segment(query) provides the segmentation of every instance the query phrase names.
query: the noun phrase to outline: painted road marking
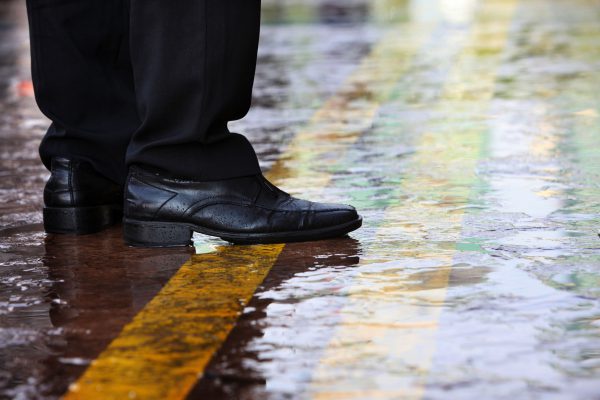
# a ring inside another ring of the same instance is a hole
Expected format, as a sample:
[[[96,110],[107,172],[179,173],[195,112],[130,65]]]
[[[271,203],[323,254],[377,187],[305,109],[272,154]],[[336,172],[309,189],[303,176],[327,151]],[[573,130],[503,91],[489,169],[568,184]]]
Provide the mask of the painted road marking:
[[[240,312],[252,297],[255,287],[261,283],[282,250],[284,245],[268,246],[223,246],[213,253],[193,257],[181,267],[165,286],[123,330],[86,372],[78,382],[71,387],[67,398],[80,399],[117,399],[136,398],[175,399],[184,398],[217,347],[223,342],[237,319]]]
[[[566,15],[570,21],[577,21],[577,25],[573,25],[563,34],[553,30],[551,39],[557,43],[567,43],[563,56],[580,67],[587,66],[575,78],[560,80],[561,92],[556,92],[548,99],[554,118],[551,122],[557,124],[556,129],[562,133],[569,132],[566,137],[562,137],[563,151],[567,153],[567,158],[568,162],[573,162],[571,171],[564,175],[567,180],[563,196],[563,212],[576,215],[578,218],[569,218],[566,228],[584,235],[569,235],[569,240],[575,248],[584,249],[587,254],[576,252],[565,258],[566,263],[575,258],[579,263],[590,265],[600,265],[600,255],[589,250],[598,248],[599,244],[597,234],[600,228],[600,207],[598,201],[600,197],[600,188],[597,183],[600,177],[600,159],[597,152],[600,147],[600,96],[598,90],[600,83],[600,71],[596,67],[600,53],[600,26],[598,13],[590,13],[587,7],[577,9],[568,4],[562,4],[549,7],[545,3],[536,1],[537,9],[551,13],[552,21],[563,21]],[[598,277],[584,268],[572,274],[569,290],[584,296],[597,297]],[[572,151],[572,159],[568,157]]]
[[[593,141],[584,141],[582,149],[594,149],[597,155],[583,161],[577,151],[577,120],[589,120],[590,110],[597,107],[597,89],[600,76],[593,67],[598,59],[600,40],[583,40],[578,36],[584,32],[586,38],[598,38],[598,16],[580,2],[521,2],[516,15],[506,67],[491,112],[495,116],[489,136],[489,151],[482,160],[479,191],[475,200],[477,204],[485,203],[484,213],[469,217],[465,224],[470,239],[483,244],[483,255],[461,256],[460,260],[472,265],[482,282],[471,286],[459,278],[460,270],[450,278],[458,284],[447,293],[448,306],[441,316],[438,341],[427,398],[445,396],[445,387],[452,387],[450,397],[459,398],[486,391],[461,382],[498,382],[493,393],[501,393],[506,387],[523,382],[538,382],[544,389],[531,388],[515,392],[516,397],[538,397],[560,393],[585,398],[594,397],[597,389],[594,379],[577,368],[565,379],[559,347],[564,348],[572,340],[578,341],[570,325],[555,321],[579,320],[573,310],[588,310],[592,322],[597,314],[597,291],[600,281],[591,269],[600,264],[598,241],[593,228],[598,226],[598,206],[599,192],[595,183],[600,175],[586,177],[586,165],[599,166],[596,146]],[[581,133],[598,142],[598,130],[591,126],[582,127]],[[507,312],[497,299],[510,299],[519,306]],[[549,322],[559,328],[548,334],[547,327]],[[533,60],[536,67],[526,70],[522,68]],[[570,69],[589,72],[567,74]],[[560,344],[552,345],[552,337],[557,337]],[[539,349],[530,353],[522,349]],[[580,266],[567,272],[569,266]]]
[[[365,226],[353,236],[361,241],[360,249],[367,247],[375,239],[376,228],[383,223],[385,209],[402,201],[404,197],[395,191],[401,181],[408,156],[398,157],[400,151],[408,155],[422,133],[422,124],[426,122],[442,93],[434,88],[442,88],[459,55],[471,33],[472,13],[468,18],[460,19],[460,24],[450,24],[446,15],[437,15],[441,20],[428,42],[413,58],[411,72],[397,83],[390,98],[378,113],[374,127],[362,135],[356,146],[349,149],[344,161],[332,168],[334,180],[330,186],[332,190],[344,189],[351,200],[365,215]],[[267,390],[276,396],[297,395],[304,392],[335,329],[336,322],[347,297],[345,290],[348,282],[352,282],[355,265],[332,277],[327,285],[329,289],[318,294],[308,295],[319,306],[307,308],[306,300],[299,303],[291,315],[286,315],[283,320],[275,313],[264,319],[262,337],[253,341],[249,346],[256,349],[268,349],[264,355],[267,359],[255,366],[256,372],[263,375],[267,382]],[[362,265],[395,256],[389,252],[365,256],[361,250]],[[374,153],[379,156],[367,166],[360,166],[367,156]],[[299,284],[295,278],[282,287]],[[402,248],[395,243],[391,247],[392,253]],[[417,19],[433,19],[425,15]],[[258,295],[269,297],[268,293],[262,292]],[[284,348],[289,356],[281,355]],[[278,338],[285,338],[283,345]],[[315,324],[306,324],[313,319]],[[409,255],[403,249],[404,257]]]
[[[65,399],[112,399],[133,398],[156,399],[179,399],[184,397],[198,380],[211,357],[220,346],[234,325],[244,306],[274,264],[284,245],[267,246],[223,246],[215,253],[195,256],[178,271],[161,291],[133,320],[70,388]],[[267,176],[278,183],[288,176],[284,183],[290,187],[312,187],[323,188],[330,183],[330,173],[311,171],[310,166],[334,149],[339,157],[372,123],[380,104],[387,100],[399,78],[410,64],[410,59],[428,38],[433,27],[409,27],[391,30],[362,62],[343,86],[342,90],[325,104],[314,116],[306,129],[299,132],[289,145],[281,159],[286,165],[277,162]],[[303,144],[316,142],[323,144],[310,153],[305,152]],[[294,169],[293,177],[288,169]],[[335,138],[336,144],[329,144]]]
[[[378,238],[364,253],[374,258],[390,250],[390,242],[397,235],[399,260],[406,252],[437,267],[426,282],[411,285],[406,274],[396,272],[403,267],[397,263],[390,269],[383,264],[371,264],[359,267],[354,286],[348,289],[349,301],[343,310],[339,330],[332,340],[308,392],[310,397],[327,399],[372,398],[419,398],[423,396],[436,344],[436,332],[454,258],[458,251],[455,244],[461,239],[462,221],[476,177],[475,170],[488,128],[488,106],[494,92],[497,68],[501,61],[516,1],[484,1],[478,11],[480,17],[474,25],[471,41],[459,59],[444,90],[438,109],[448,118],[443,123],[452,129],[424,133],[397,195],[410,194],[412,201],[390,208],[386,213],[386,224],[379,229]],[[402,380],[402,368],[421,374],[419,381]],[[405,224],[416,225],[416,229],[405,229]]]
[[[332,173],[326,171],[327,167],[337,164],[343,157],[346,150],[351,147],[364,132],[371,128],[379,107],[389,99],[401,75],[410,67],[413,56],[429,38],[434,29],[433,25],[415,26],[409,25],[403,28],[392,29],[381,39],[368,56],[364,58],[356,70],[342,86],[340,91],[329,99],[312,117],[307,127],[297,133],[282,155],[275,163],[269,172],[269,179],[288,188],[314,188],[321,191],[329,185]],[[318,170],[314,169],[315,163],[322,167]]]

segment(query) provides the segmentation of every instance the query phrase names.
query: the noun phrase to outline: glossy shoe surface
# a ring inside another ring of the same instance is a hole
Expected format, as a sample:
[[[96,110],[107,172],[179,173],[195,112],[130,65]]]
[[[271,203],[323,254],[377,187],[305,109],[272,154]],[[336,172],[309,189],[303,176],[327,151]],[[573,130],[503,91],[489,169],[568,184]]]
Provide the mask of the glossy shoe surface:
[[[174,178],[132,167],[127,180],[125,194],[124,238],[129,245],[156,247],[189,245],[193,231],[221,238],[230,242],[243,244],[270,243],[317,240],[345,235],[361,226],[362,220],[354,208],[348,205],[317,203],[295,198],[272,185],[261,175],[257,175],[218,181],[194,181]]]
[[[49,233],[76,234],[87,234],[97,232],[119,222],[122,216],[122,188],[117,184],[100,175],[87,162],[60,158],[53,158],[51,168],[51,175],[44,189],[44,204],[43,217],[45,230]]]

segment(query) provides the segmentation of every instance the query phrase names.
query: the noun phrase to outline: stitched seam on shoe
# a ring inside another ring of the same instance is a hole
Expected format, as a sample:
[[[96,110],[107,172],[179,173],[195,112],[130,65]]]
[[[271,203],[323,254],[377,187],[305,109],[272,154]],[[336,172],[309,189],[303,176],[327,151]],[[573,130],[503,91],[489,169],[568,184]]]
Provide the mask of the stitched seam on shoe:
[[[130,185],[132,180],[136,180],[140,183],[168,193],[171,193],[171,197],[165,201],[157,209],[152,215],[152,220],[156,219],[157,216],[160,210],[170,201],[175,197],[176,197],[178,193],[167,189],[162,188],[146,182],[132,175],[129,179],[129,183]]]
[[[184,213],[184,215],[188,213],[189,210],[194,209],[192,215],[197,212],[208,206],[222,204],[235,205],[245,207],[249,206],[258,208],[263,210],[272,211],[278,213],[297,213],[301,214],[307,212],[307,210],[285,210],[270,208],[254,204],[247,202],[241,203],[230,201],[215,201],[202,204],[196,208],[194,207],[200,204],[200,202],[196,203],[188,208]],[[315,210],[311,208],[309,211],[313,213],[319,213],[341,211],[349,211],[344,209],[319,210]],[[217,199],[216,197],[212,199]]]
[[[132,177],[131,176],[130,181],[134,179],[143,184],[154,188],[159,190],[173,194],[177,195],[177,192],[158,186],[155,185],[142,180],[137,177]]]
[[[259,186],[259,190],[257,192],[257,194],[256,194],[252,203],[254,205],[256,204],[260,196],[264,189],[263,188]]]
[[[213,197],[208,197],[194,203],[184,211],[182,215],[193,214],[201,210],[207,206],[219,204],[225,204],[245,206],[252,206],[255,204],[236,196],[211,196]],[[192,210],[192,212],[188,211]]]
[[[173,193],[171,197],[162,204],[155,212],[152,216],[152,219],[155,220],[162,209],[167,203],[177,196],[177,193]]]

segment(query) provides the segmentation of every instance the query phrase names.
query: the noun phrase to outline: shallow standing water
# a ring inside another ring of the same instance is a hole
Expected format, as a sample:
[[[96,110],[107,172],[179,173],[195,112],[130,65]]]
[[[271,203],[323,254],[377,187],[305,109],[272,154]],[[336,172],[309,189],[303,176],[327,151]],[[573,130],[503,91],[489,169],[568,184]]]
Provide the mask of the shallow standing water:
[[[254,142],[268,177],[288,191],[311,199],[353,203],[361,212],[366,224],[349,238],[282,246],[238,247],[196,236],[196,249],[131,249],[122,245],[119,227],[89,237],[46,236],[41,229],[41,190],[47,174],[37,160],[36,147],[47,122],[36,110],[30,87],[26,22],[21,1],[3,1],[0,11],[0,398],[58,398],[69,390],[70,398],[262,398],[600,399],[600,178],[600,2],[589,0],[447,0],[264,1],[263,27],[253,111],[234,127]]]

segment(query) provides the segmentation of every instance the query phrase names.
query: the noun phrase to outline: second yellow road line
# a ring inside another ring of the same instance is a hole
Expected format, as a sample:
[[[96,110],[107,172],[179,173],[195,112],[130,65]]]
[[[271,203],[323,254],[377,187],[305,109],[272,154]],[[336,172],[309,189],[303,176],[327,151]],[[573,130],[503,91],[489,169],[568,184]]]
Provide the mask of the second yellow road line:
[[[343,84],[339,92],[333,96],[315,113],[306,127],[298,132],[269,172],[269,178],[288,188],[309,188],[321,190],[329,185],[331,174],[326,170],[329,166],[339,163],[345,151],[351,147],[363,133],[371,128],[381,105],[389,99],[403,73],[411,66],[414,55],[430,38],[435,25],[409,25],[392,29],[382,37],[369,55],[363,59],[359,66]]]
[[[365,249],[364,259],[372,260],[358,269],[353,286],[346,290],[350,299],[341,313],[339,330],[332,339],[314,376],[308,395],[318,399],[385,398],[419,398],[423,396],[436,344],[436,330],[445,299],[450,274],[461,236],[463,216],[471,195],[471,188],[476,180],[475,168],[483,148],[489,120],[489,102],[493,96],[498,66],[502,60],[516,1],[483,0],[479,7],[471,38],[451,73],[435,113],[446,117],[439,123],[433,123],[417,145],[418,150],[406,170],[398,194],[411,196],[406,202],[386,210],[386,222],[377,233],[378,240]],[[420,259],[421,271],[403,268],[414,259]],[[372,259],[384,260],[380,264]]]
[[[274,264],[284,245],[264,246],[223,246],[215,253],[195,256],[180,269],[160,292],[133,320],[70,388],[65,399],[117,399],[130,398],[153,399],[183,399],[199,378],[208,362],[233,327],[244,306]],[[379,105],[389,97],[397,81],[409,65],[412,57],[429,37],[431,27],[409,26],[405,29],[394,30],[384,37],[344,84],[342,90],[326,103],[313,117],[306,129],[299,132],[268,175],[269,179],[279,182],[284,180],[287,187],[325,188],[331,180],[328,173],[313,170],[314,164],[323,162],[325,156],[333,152],[339,158],[373,122]],[[311,144],[310,153],[305,150],[307,143]],[[294,169],[293,177],[287,168]]]

